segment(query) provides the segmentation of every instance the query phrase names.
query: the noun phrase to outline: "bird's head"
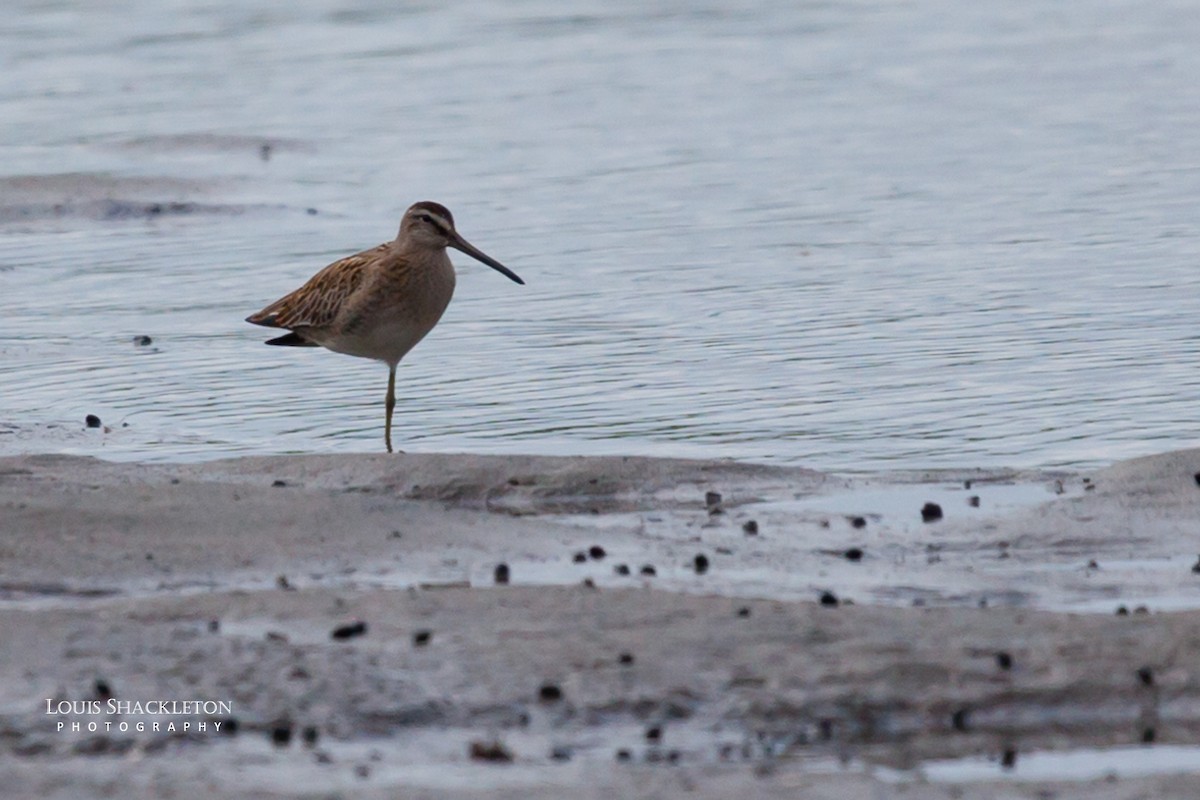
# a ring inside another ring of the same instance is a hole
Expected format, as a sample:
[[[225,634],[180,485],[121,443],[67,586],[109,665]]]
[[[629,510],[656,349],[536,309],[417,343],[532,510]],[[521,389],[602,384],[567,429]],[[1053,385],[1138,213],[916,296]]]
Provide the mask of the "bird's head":
[[[454,248],[489,266],[519,284],[525,284],[522,279],[502,264],[476,248],[457,233],[451,213],[444,205],[430,201],[423,201],[414,204],[406,211],[402,220],[398,238],[410,246],[434,249]]]

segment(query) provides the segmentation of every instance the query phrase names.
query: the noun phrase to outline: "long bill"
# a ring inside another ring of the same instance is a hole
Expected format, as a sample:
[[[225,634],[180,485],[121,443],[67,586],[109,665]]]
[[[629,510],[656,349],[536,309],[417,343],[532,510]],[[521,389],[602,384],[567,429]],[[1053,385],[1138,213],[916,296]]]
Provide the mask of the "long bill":
[[[455,231],[449,238],[448,245],[466,254],[496,270],[518,284],[524,285],[524,281],[519,276],[497,261],[470,244]]]

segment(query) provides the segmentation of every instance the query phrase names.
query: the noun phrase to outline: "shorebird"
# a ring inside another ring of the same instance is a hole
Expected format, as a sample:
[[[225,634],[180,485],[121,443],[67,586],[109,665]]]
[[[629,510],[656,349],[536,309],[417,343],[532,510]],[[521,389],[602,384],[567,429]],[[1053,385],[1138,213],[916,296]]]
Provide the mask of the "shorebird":
[[[525,282],[502,264],[473,246],[457,233],[450,211],[438,203],[425,201],[414,204],[404,213],[396,239],[331,263],[296,290],[245,319],[249,323],[291,331],[285,335],[266,341],[270,345],[310,347],[320,346],[339,353],[382,361],[389,367],[386,401],[385,441],[388,453],[393,453],[391,431],[395,399],[395,376],[398,363],[435,326],[450,302],[456,282],[455,272],[445,248],[452,247],[495,269],[519,285]]]

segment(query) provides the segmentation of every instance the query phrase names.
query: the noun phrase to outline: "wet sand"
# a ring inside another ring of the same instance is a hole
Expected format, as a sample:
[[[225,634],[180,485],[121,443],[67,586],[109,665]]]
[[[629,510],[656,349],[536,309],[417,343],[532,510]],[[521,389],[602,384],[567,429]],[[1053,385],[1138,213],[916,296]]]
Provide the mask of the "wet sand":
[[[1200,577],[1191,571],[1200,549],[1200,450],[1123,462],[1095,473],[951,471],[850,476],[735,463],[629,458],[494,457],[445,455],[275,457],[180,465],[117,464],[67,455],[0,459],[0,533],[0,781],[19,797],[172,796],[367,797],[809,797],[1188,797],[1200,782]],[[47,714],[48,701],[220,700],[228,711],[171,715]],[[87,723],[147,722],[146,730],[86,730]]]

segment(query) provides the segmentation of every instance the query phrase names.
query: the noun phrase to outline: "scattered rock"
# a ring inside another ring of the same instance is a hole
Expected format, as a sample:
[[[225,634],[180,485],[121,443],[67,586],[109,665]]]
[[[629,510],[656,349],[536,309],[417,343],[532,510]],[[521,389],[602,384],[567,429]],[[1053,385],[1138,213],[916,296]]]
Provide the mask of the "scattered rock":
[[[604,548],[598,545],[592,545],[588,551],[588,555],[594,560],[600,560],[606,557],[606,552]]]
[[[283,720],[274,724],[271,729],[270,734],[272,743],[280,747],[285,747],[290,743],[293,733],[293,726],[291,722],[287,720]]]
[[[864,554],[862,549],[858,547],[851,547],[844,552],[844,556],[848,561],[857,562],[862,560]]]
[[[509,583],[510,577],[510,567],[505,563],[499,563],[494,569],[494,582],[498,585],[505,585]]]
[[[487,741],[481,740],[475,740],[470,743],[469,750],[469,757],[474,760],[495,763],[509,763],[513,762],[513,756],[506,746],[498,740]]]
[[[822,606],[829,607],[837,607],[839,604],[839,600],[833,592],[829,591],[824,591],[820,596],[819,602]]]
[[[749,536],[754,536],[759,534],[759,527],[756,520],[751,519],[745,522],[742,527],[744,533]]]
[[[1016,748],[1005,748],[1001,757],[1001,769],[1010,770],[1015,767],[1017,756]]]
[[[738,617],[743,618],[747,618],[751,615],[751,611],[750,607],[744,606],[738,608],[736,613]]]
[[[290,584],[289,580],[285,574],[280,574],[276,580],[277,587],[282,590],[289,591],[294,590],[294,587]]]
[[[966,732],[969,727],[969,709],[964,707],[957,710],[952,714],[951,723],[954,730],[961,732]]]
[[[585,563],[588,559],[587,553],[580,551],[575,553],[572,559],[574,563]]]
[[[547,683],[541,686],[539,690],[539,699],[543,702],[556,702],[562,699],[563,694],[561,689],[557,684]]]
[[[308,747],[314,747],[319,738],[319,732],[316,726],[309,725],[304,727],[302,730],[301,737],[304,744]]]
[[[1006,652],[1002,651],[996,653],[995,656],[996,663],[999,669],[1006,671],[1012,669],[1013,661],[1011,655]]]
[[[1141,684],[1148,687],[1154,685],[1154,676],[1152,668],[1149,666],[1142,666],[1137,670],[1136,674]]]
[[[1200,556],[1198,556],[1197,562],[1192,566],[1191,570],[1193,573],[1200,574]]]
[[[926,502],[921,509],[921,516],[923,521],[927,523],[936,521],[942,519],[943,513],[941,508],[937,503]]]
[[[220,629],[220,622],[218,618],[213,618],[208,621],[207,628],[209,632],[214,633],[218,632]]]
[[[622,563],[614,566],[614,571],[616,575],[622,576],[626,576],[630,575],[630,569],[627,564]]]
[[[96,699],[102,702],[106,702],[114,696],[108,682],[102,678],[96,680],[94,686],[94,692]]]
[[[567,761],[571,760],[572,752],[570,748],[563,746],[557,746],[552,748],[550,755],[551,759],[555,761]]]
[[[367,624],[362,619],[354,622],[339,626],[333,629],[331,633],[331,638],[335,640],[346,640],[364,635],[367,631]]]
[[[93,414],[88,414],[85,418],[85,423],[88,428],[100,428],[102,425],[101,419],[97,416]]]
[[[867,524],[866,518],[862,516],[854,516],[849,519],[852,528],[859,529],[865,528]]]
[[[152,337],[145,335],[138,335],[133,337],[132,341],[135,346],[143,347],[150,346],[153,342]]]
[[[1154,742],[1156,738],[1156,731],[1154,727],[1148,727],[1143,730],[1141,737],[1141,742],[1144,744],[1150,744]]]
[[[713,491],[707,491],[705,495],[705,504],[709,509],[719,506],[722,501],[722,496],[719,492]],[[1197,479],[1200,484],[1200,473],[1198,473]]]
[[[287,487],[287,482],[281,479],[277,479],[272,482],[272,487]]]
[[[968,498],[968,502],[969,506],[977,508],[980,507],[980,497],[977,495],[973,495]]]
[[[698,554],[694,557],[693,562],[695,572],[699,575],[705,574],[709,567],[709,560],[705,554]]]
[[[1099,565],[1096,559],[1090,559],[1087,564],[1087,568],[1090,570],[1095,570],[1099,569]]]
[[[653,565],[647,564],[642,566],[640,570],[640,574],[647,576],[656,576],[656,569]]]
[[[413,633],[413,645],[419,647],[428,645],[430,643],[433,633],[427,629],[421,629]]]
[[[622,665],[632,665],[635,661],[634,657],[631,653],[627,652],[621,652],[618,657],[618,663]]]
[[[617,750],[615,754],[616,760],[620,762],[628,762],[631,760],[632,756],[631,752],[627,749],[622,748]]]
[[[1128,616],[1129,612],[1128,608],[1124,604],[1117,607],[1115,614],[1119,616]]]
[[[662,733],[661,726],[654,725],[648,728],[645,732],[645,737],[648,742],[653,742],[655,743],[661,741]]]

